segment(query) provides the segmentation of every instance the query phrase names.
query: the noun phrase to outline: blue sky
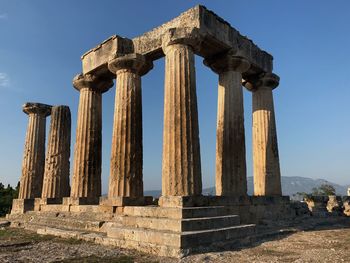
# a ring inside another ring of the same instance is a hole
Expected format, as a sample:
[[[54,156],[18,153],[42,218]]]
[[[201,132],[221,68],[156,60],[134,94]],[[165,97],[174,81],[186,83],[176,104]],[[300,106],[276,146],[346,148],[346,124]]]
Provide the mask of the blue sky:
[[[277,0],[219,1],[88,1],[0,0],[0,105],[2,113],[0,117],[0,182],[15,185],[20,177],[27,116],[21,110],[21,105],[26,101],[69,105],[72,113],[72,150],[74,145],[77,109],[79,94],[72,86],[72,77],[81,71],[80,55],[114,34],[131,38],[141,34],[177,16],[182,12],[198,4],[203,4],[229,22],[234,27],[254,41],[257,45],[274,56],[274,70],[281,78],[280,85],[274,92],[282,176],[301,176],[326,179],[341,184],[350,184],[350,103],[349,77],[350,73],[350,2],[345,0],[326,1],[316,0],[281,1]],[[160,189],[162,140],[164,59],[157,60],[153,70],[143,78],[144,169],[144,189]],[[202,64],[202,58],[196,56],[197,83],[203,183],[205,187],[215,185],[215,140],[217,93],[217,76]],[[107,191],[115,88],[103,95],[103,192]],[[252,175],[251,142],[251,94],[245,90],[244,95],[248,177]]]

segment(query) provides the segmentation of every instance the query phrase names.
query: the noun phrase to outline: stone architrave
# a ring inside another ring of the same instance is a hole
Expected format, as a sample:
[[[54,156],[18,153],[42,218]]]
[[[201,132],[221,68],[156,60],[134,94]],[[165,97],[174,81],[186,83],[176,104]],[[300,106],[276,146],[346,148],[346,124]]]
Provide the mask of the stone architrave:
[[[68,197],[70,194],[69,178],[70,162],[69,160],[70,156],[71,124],[71,114],[68,106],[53,106],[51,112],[50,130],[48,140],[48,147],[46,155],[44,178],[43,183],[42,198],[57,198]]]
[[[242,73],[249,69],[250,64],[246,59],[232,54],[229,52],[220,56],[205,60],[204,63],[208,66],[215,72],[219,74],[218,97],[216,155],[216,195],[221,196],[239,196],[247,194],[246,159],[245,141],[244,118],[243,96],[242,85]]]
[[[23,112],[29,115],[29,120],[26,135],[24,153],[22,168],[22,175],[20,180],[19,199],[29,199],[41,197],[44,170],[45,156],[45,144],[46,122],[46,118],[51,112],[51,106],[49,105],[38,103],[27,103],[23,105]]]
[[[125,197],[143,197],[143,155],[142,132],[142,108],[141,85],[141,76],[147,73],[153,67],[153,63],[146,61],[143,55],[135,54],[128,54],[123,56],[118,56],[110,61],[108,66],[111,72],[116,74],[116,89],[114,118],[111,155],[109,189],[108,198]]]
[[[162,39],[162,46],[165,57],[165,78],[164,111],[163,146],[162,169],[162,196],[189,196],[200,195],[202,190],[200,151],[198,117],[196,87],[194,54],[193,45],[195,45],[190,35],[186,34],[181,35],[181,29],[179,34],[175,31],[167,32]]]
[[[76,135],[76,141],[74,151],[73,178],[71,189],[71,198],[84,198],[87,203],[97,203],[101,193],[101,168],[102,156],[101,152],[102,148],[102,94],[110,89],[113,85],[113,80],[109,78],[104,78],[91,74],[78,74],[73,80],[73,85],[80,93],[77,122]]]
[[[247,80],[245,86],[252,91],[253,103],[253,128],[252,132],[253,138],[253,161],[254,183],[254,195],[259,196],[278,196],[282,195],[281,186],[281,178],[276,128],[273,95],[272,90],[278,86],[279,82],[279,77],[272,73],[263,73],[255,79]]]

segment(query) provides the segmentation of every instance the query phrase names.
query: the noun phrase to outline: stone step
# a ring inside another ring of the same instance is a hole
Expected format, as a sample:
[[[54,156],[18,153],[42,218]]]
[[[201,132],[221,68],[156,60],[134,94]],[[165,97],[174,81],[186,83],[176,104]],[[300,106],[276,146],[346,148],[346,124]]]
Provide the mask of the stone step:
[[[107,237],[105,233],[92,233],[80,231],[70,230],[65,229],[61,228],[45,227],[40,227],[31,230],[35,230],[38,234],[45,235],[50,235],[59,237],[64,238],[71,238],[93,242],[103,245],[111,246],[120,247],[128,249],[137,249],[145,253],[151,253],[155,254],[159,256],[176,257],[181,257],[187,255],[188,253],[185,249],[185,251],[180,248],[174,247],[169,244],[159,244],[161,245],[141,241],[125,240]]]
[[[181,247],[185,248],[189,248],[193,247],[200,245],[211,244],[217,242],[224,242],[236,240],[254,235],[255,235],[256,231],[256,224],[249,224],[247,225],[241,225],[222,228],[212,230],[190,231],[186,231],[182,237],[182,245]]]
[[[149,206],[139,207],[133,206],[135,207],[124,207],[123,211],[123,215],[130,216],[146,217],[169,218],[175,219],[188,218],[196,218],[211,217],[231,215],[236,215],[239,213],[232,208],[221,206],[195,207],[178,208],[174,207],[165,207]]]
[[[212,217],[196,218],[188,218],[181,220],[182,227],[181,231],[190,231],[205,230],[210,229],[223,228],[238,225],[240,224],[240,217],[237,215],[229,215],[225,216],[216,216]]]
[[[38,234],[42,234],[53,235],[53,234],[48,232],[46,233],[42,233],[44,230],[49,229],[57,229],[57,231],[61,231],[61,233],[67,233],[66,237],[65,235],[60,237],[67,238],[76,238],[79,236],[70,236],[70,233],[79,233],[82,235],[93,234],[97,235],[106,236],[106,233],[101,232],[97,231],[80,229],[74,228],[64,225],[54,226],[55,225],[49,226],[44,224],[33,222],[23,222],[19,225],[13,225],[17,222],[12,222],[14,223],[10,226],[23,228],[32,231],[37,232]],[[54,235],[57,236],[61,236],[59,235]],[[89,241],[91,240],[86,240]]]
[[[213,251],[227,247],[234,247],[249,243],[249,239],[254,236],[254,226],[242,226],[226,229],[228,228],[217,230],[211,239],[212,231],[197,231],[197,236],[192,232],[184,232],[181,246],[175,243],[168,243],[154,242],[158,240],[152,239],[150,234],[146,232],[144,233],[150,238],[141,240],[133,239],[123,239],[115,237],[110,237],[103,233],[97,233],[86,231],[80,231],[61,228],[48,227],[31,224],[31,228],[26,228],[37,232],[39,234],[57,236],[63,238],[71,238],[93,242],[104,245],[120,247],[129,249],[133,248],[143,252],[156,254],[160,256],[175,257],[182,257],[194,252]],[[144,230],[140,229],[138,230],[144,232]],[[211,242],[215,242],[212,244],[208,244]],[[223,236],[222,232],[226,233]],[[158,232],[162,235],[164,233]]]
[[[187,231],[178,233],[173,231],[155,230],[142,228],[122,227],[115,227],[107,230],[107,237],[123,240],[130,240],[140,242],[146,242],[159,245],[166,244],[171,244],[171,246],[182,248],[191,248],[201,246],[215,242],[226,242],[230,240],[235,240],[256,234],[255,233],[255,225],[240,225],[223,228],[195,231]]]
[[[240,224],[240,220],[239,216],[235,215],[229,215],[227,216],[221,216],[211,217],[197,218],[177,219],[161,218],[151,217],[129,216],[123,216],[117,217],[112,221],[105,224],[105,227],[120,227],[124,226],[128,227],[143,228],[158,230],[167,230],[176,232],[189,231],[201,230],[221,228],[226,227],[232,226]]]
[[[92,231],[99,231],[105,222],[103,221],[96,221],[77,219],[69,217],[69,218],[62,217],[58,217],[46,215],[35,214],[30,216],[29,219],[26,217],[19,217],[10,221],[14,224],[22,224],[26,222],[43,226],[56,227],[58,226],[71,229],[85,230]]]
[[[56,212],[50,211],[29,211],[23,214],[9,214],[8,217],[10,220],[19,218],[24,219],[24,218],[29,219],[33,216],[37,216],[38,215],[48,217],[56,217],[65,218],[82,219],[92,221],[103,221],[108,220],[114,218],[111,215],[103,213],[80,212],[70,212],[54,211]]]
[[[152,253],[161,256],[182,257],[192,253],[207,251],[214,251],[218,249],[231,248],[244,244],[248,244],[255,234],[255,225],[242,225],[214,230],[194,231],[187,231],[179,233],[168,231],[164,231],[136,228],[111,228],[108,235],[105,233],[72,229],[66,228],[62,226],[56,227],[50,227],[32,222],[25,222],[22,226],[39,234],[56,236],[64,238],[73,238],[81,240],[89,241],[104,245],[115,246],[129,249],[133,248],[146,253]]]

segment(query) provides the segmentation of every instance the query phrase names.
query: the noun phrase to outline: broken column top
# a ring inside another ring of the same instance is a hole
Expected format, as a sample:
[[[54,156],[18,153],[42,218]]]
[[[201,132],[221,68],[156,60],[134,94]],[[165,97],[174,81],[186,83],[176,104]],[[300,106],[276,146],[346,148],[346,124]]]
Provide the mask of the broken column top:
[[[81,73],[76,75],[73,79],[73,87],[79,91],[82,89],[86,88],[97,91],[103,93],[109,90],[113,85],[113,79],[108,76],[99,76],[96,74],[83,74]]]
[[[83,73],[91,73],[108,74],[108,61],[117,54],[138,53],[143,55],[148,59],[152,61],[160,58],[164,56],[162,48],[162,39],[165,34],[169,34],[176,29],[186,28],[195,32],[193,41],[197,43],[194,49],[195,53],[205,58],[210,58],[228,51],[237,53],[237,55],[247,59],[251,66],[249,70],[243,74],[247,76],[267,72],[272,72],[273,64],[273,57],[253,43],[253,41],[242,35],[227,22],[214,13],[203,6],[199,5],[184,12],[174,19],[135,38],[131,39],[126,38],[115,35],[102,42],[94,48],[86,52],[82,57]]]
[[[28,102],[22,106],[23,110],[24,113],[29,114],[34,113],[42,115],[47,116],[51,114],[51,110],[52,106],[50,105],[40,103],[36,103]]]

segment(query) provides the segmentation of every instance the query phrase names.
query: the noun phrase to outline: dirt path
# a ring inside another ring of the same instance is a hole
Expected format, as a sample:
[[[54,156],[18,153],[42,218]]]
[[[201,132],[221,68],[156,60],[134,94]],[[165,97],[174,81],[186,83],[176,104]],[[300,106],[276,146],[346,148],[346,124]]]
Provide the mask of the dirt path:
[[[181,261],[186,263],[193,262],[216,262],[214,263],[229,262],[249,263],[258,262],[300,262],[304,263],[309,262],[318,262],[316,263],[327,262],[335,263],[342,262],[350,262],[350,229],[340,229],[336,230],[328,230],[306,231],[298,232],[282,239],[272,241],[268,241],[251,248],[246,248],[239,251],[229,251],[214,253],[209,253],[202,255],[196,255],[186,258]]]

